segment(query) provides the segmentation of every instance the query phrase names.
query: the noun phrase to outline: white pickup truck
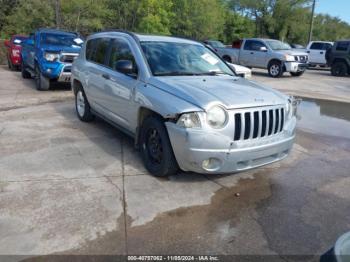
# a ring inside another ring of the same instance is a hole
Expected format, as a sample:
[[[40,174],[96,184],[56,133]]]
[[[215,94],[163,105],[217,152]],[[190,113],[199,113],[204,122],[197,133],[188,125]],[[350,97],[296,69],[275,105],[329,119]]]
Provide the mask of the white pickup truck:
[[[308,66],[308,55],[306,52],[292,49],[289,45],[278,40],[255,38],[248,39],[244,39],[239,49],[227,47],[218,41],[210,40],[205,41],[205,43],[213,47],[215,50],[222,58],[228,62],[253,68],[261,68],[268,69],[268,72],[271,77],[278,77],[282,76],[284,72],[289,72],[293,76],[301,76]]]
[[[319,66],[324,67],[328,64],[327,63],[325,55],[327,50],[332,47],[334,43],[333,42],[319,41],[312,41],[307,45],[306,50],[306,51],[309,55],[309,59],[310,67],[314,67],[318,65]]]

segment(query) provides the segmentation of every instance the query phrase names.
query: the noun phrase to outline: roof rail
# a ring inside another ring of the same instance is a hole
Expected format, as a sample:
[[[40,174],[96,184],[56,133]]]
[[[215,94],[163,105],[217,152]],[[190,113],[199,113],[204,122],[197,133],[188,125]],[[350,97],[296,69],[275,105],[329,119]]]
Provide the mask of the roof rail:
[[[139,43],[139,40],[135,33],[127,30],[121,29],[115,29],[113,28],[109,29],[110,28],[106,29],[93,33],[95,34],[99,33],[112,32],[117,32],[124,33],[130,36]]]

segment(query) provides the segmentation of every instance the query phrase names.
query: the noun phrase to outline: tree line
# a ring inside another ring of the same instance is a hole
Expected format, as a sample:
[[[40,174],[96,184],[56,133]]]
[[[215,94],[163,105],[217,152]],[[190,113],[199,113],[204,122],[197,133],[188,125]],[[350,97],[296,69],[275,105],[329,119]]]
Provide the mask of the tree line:
[[[85,35],[108,28],[118,28],[143,33],[183,36],[200,40],[209,39],[218,39],[226,43],[245,37],[267,37],[282,40],[291,43],[306,44],[308,36],[309,23],[311,16],[311,0],[177,0],[0,0],[0,33],[2,38],[18,33],[27,34],[37,28],[46,27],[58,27],[65,30],[77,31]],[[339,39],[350,38],[350,25],[336,17],[323,14],[315,15],[314,24],[313,39],[334,41]]]

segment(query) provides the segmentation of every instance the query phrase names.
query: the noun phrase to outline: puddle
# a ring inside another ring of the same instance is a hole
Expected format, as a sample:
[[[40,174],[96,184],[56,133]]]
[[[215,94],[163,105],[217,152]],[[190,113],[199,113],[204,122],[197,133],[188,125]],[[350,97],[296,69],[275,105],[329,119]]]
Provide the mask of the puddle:
[[[298,108],[298,114],[299,118],[298,124],[298,128],[302,130],[325,135],[333,136],[350,139],[350,103],[337,102],[333,101],[316,99],[302,98],[302,101]]]

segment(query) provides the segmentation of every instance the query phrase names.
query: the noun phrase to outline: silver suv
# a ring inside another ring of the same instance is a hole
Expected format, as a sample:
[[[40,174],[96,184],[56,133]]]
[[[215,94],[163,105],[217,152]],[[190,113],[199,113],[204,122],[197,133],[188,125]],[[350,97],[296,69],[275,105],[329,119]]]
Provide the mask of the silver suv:
[[[228,173],[245,170],[270,163],[285,158],[290,151],[295,137],[296,116],[296,105],[293,99],[271,89],[237,76],[220,57],[200,43],[180,38],[135,34],[123,31],[109,31],[94,34],[88,37],[79,57],[75,60],[72,70],[72,85],[75,96],[77,116],[83,121],[91,121],[97,115],[124,131],[135,139],[135,144],[140,150],[145,166],[155,176],[166,176],[175,174],[179,169],[201,173]]]

